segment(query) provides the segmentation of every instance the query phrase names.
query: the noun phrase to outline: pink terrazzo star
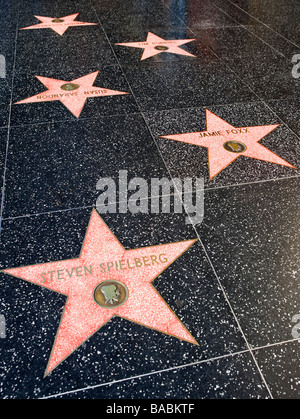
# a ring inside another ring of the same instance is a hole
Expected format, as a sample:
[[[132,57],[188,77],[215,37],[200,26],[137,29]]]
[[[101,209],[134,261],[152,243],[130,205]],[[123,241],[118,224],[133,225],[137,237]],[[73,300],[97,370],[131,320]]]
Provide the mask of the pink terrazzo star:
[[[89,26],[98,25],[98,23],[90,23],[86,22],[76,21],[75,20],[79,13],[74,14],[70,15],[64,17],[58,18],[39,16],[34,16],[43,23],[38,24],[23,28],[20,30],[41,29],[49,28],[51,29],[60,35],[63,35],[69,27],[80,26]]]
[[[23,104],[44,102],[59,101],[70,110],[75,117],[79,117],[88,98],[118,95],[125,95],[129,93],[95,87],[93,85],[100,71],[97,71],[90,74],[71,81],[66,81],[43,77],[36,76],[39,81],[46,86],[48,90],[18,102],[15,104]]]
[[[74,259],[3,270],[2,272],[65,295],[67,299],[62,317],[45,375],[49,373],[112,318],[118,316],[147,327],[197,345],[198,344],[162,298],[151,283],[191,246],[197,241],[192,240],[130,250],[124,248],[95,210],[93,211],[79,258]],[[109,339],[105,342],[109,346]]]
[[[150,32],[148,32],[147,41],[143,42],[117,43],[116,45],[145,49],[142,56],[141,61],[161,53],[165,52],[183,55],[192,57],[196,56],[178,47],[181,45],[194,41],[196,39],[174,40],[165,40]]]
[[[244,156],[296,169],[296,168],[259,143],[260,140],[280,126],[278,125],[268,125],[237,128],[231,125],[219,117],[206,109],[206,124],[207,130],[202,132],[196,132],[172,135],[162,136],[164,138],[208,148],[209,172],[210,181],[239,157]]]

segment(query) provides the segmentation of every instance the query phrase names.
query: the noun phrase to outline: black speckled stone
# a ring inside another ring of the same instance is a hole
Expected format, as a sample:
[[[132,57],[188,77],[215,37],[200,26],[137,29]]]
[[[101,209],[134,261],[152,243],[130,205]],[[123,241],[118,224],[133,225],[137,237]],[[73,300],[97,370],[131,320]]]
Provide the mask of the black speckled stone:
[[[213,28],[225,27],[232,26],[236,26],[240,24],[227,13],[225,13],[219,8],[215,7],[214,0],[213,2],[208,0],[200,1],[194,0],[187,2],[183,2],[171,0],[165,0],[165,5],[177,15],[185,25],[194,30],[200,29]]]
[[[274,112],[279,116],[281,120],[289,126],[291,130],[293,130],[298,137],[300,134],[300,110],[298,106],[300,101],[297,99],[290,99],[278,101],[274,100],[268,101],[268,105],[272,110]],[[300,78],[298,82],[300,85]]]
[[[180,62],[164,63],[158,63],[154,66],[144,67],[124,67],[126,75],[140,109],[144,111],[175,109],[222,104],[233,104],[237,102],[255,100],[255,96],[243,83],[236,79],[232,71],[215,57],[212,61],[202,63],[198,60],[180,60]]]
[[[250,13],[248,9],[254,8],[255,10],[256,4],[251,4],[246,0],[246,3],[242,5],[246,7],[241,8],[239,3],[235,3],[231,1],[225,0],[214,0],[213,2],[209,2],[209,0],[206,0],[207,2],[212,3],[213,7],[218,11],[218,13],[222,12],[229,18],[235,21],[236,25],[250,26],[258,23],[257,19]],[[196,4],[198,0],[194,0]],[[165,0],[168,1],[170,0]]]
[[[15,40],[18,21],[18,2],[13,2],[9,0],[0,0],[0,8],[1,12],[0,19],[0,40],[6,39],[6,40],[10,39]],[[0,53],[2,53],[1,51],[0,49]]]
[[[143,30],[147,29],[153,31],[160,29],[171,30],[177,28],[184,28],[186,27],[178,16],[166,7],[152,7],[152,3],[147,5],[144,9],[141,5],[141,11],[135,8],[124,11],[123,8],[127,6],[125,2],[122,6],[118,6],[112,10],[105,12],[98,11],[97,6],[95,9],[102,26],[105,30],[107,34],[121,33],[125,34],[128,32],[135,30]],[[145,9],[147,9],[147,13]]]
[[[276,27],[274,28],[268,27],[262,24],[255,24],[247,27],[247,31],[248,30],[258,37],[268,45],[275,49],[278,53],[282,54],[290,61],[294,54],[298,54],[300,52],[300,48],[295,44],[293,40],[289,40],[281,35],[280,33],[276,32]]]
[[[93,8],[97,13],[101,20],[105,21],[105,16],[110,15],[111,17],[111,22],[117,19],[121,19],[125,16],[144,16],[145,19],[150,16],[154,19],[156,18],[156,15],[162,16],[165,11],[166,14],[168,10],[161,0],[152,0],[150,4],[148,0],[125,0],[127,1],[119,0],[91,0],[90,2],[93,6]]]
[[[300,371],[299,365],[300,347],[300,342],[297,341],[292,342],[265,348],[258,350],[255,355],[259,365],[270,386],[274,399],[299,399]],[[295,326],[295,322],[291,325],[287,324],[287,328],[291,330]],[[298,305],[298,312],[294,314],[300,314],[300,305]]]
[[[233,357],[224,358],[217,361],[212,361],[169,371],[110,385],[102,386],[79,392],[58,396],[55,398],[70,398],[117,399],[153,399],[154,404],[159,402],[156,399],[166,400],[170,402],[170,399],[176,400],[181,399],[185,400],[206,399],[266,399],[270,398],[269,394],[259,374],[251,356],[247,353]]]
[[[7,129],[0,129],[0,199],[1,201],[0,202],[2,202],[3,184],[3,180],[5,164],[5,159],[7,143]]]
[[[272,49],[271,48],[269,53],[260,53],[251,56],[247,55],[243,57],[239,57],[230,64],[237,76],[244,81],[246,85],[265,101],[293,98],[299,97],[300,93],[300,87],[299,80],[293,78],[292,73],[293,64],[292,63],[292,54],[289,60]]]
[[[141,115],[135,114],[126,116],[118,116],[99,119],[72,121],[50,124],[30,125],[11,129],[6,182],[7,190],[4,208],[4,217],[11,217],[42,212],[87,206],[94,206],[100,193],[96,188],[97,183],[100,178],[114,178],[118,187],[119,170],[128,170],[128,181],[136,176],[145,179],[169,177],[167,169]]]
[[[297,0],[292,0],[288,2],[280,1],[273,2],[272,0],[266,0],[252,4],[247,1],[249,0],[232,0],[229,2],[234,4],[237,10],[241,13],[245,12],[266,26],[271,28],[282,36],[292,41],[296,44],[300,44],[299,30],[300,28],[299,19],[300,15],[299,8],[299,4]]]
[[[225,289],[234,310],[250,345],[256,347],[272,344],[292,339],[290,322],[292,317],[299,312],[300,299],[298,282],[300,269],[299,257],[300,247],[298,222],[299,212],[300,180],[296,178],[249,185],[238,187],[207,191],[205,195],[205,220],[197,229],[219,278]]]
[[[101,71],[102,66],[117,65],[117,62],[107,40],[100,27],[94,26],[85,26],[86,34],[72,34],[72,26],[67,30],[63,36],[58,35],[50,29],[56,36],[51,36],[43,31],[33,30],[20,31],[17,47],[16,74],[32,74],[43,76],[46,74],[60,72],[68,78],[69,73],[76,72],[89,73],[92,67]],[[35,48],[31,48],[35,42]],[[47,49],[43,46],[47,43]]]
[[[300,314],[299,285],[299,175],[297,170],[253,159],[241,157],[209,182],[207,152],[204,148],[160,138],[164,135],[205,130],[205,108],[237,127],[276,124],[282,125],[262,140],[262,144],[295,166],[299,166],[299,80],[292,76],[292,56],[300,53],[300,6],[298,0],[26,0],[0,0],[0,53],[6,59],[6,78],[0,80],[0,182],[5,192],[0,214],[0,269],[75,258],[79,255],[93,207],[99,194],[95,186],[100,177],[110,177],[117,181],[119,170],[128,170],[129,179],[139,176],[149,181],[153,177],[204,178],[205,215],[203,222],[194,228],[186,223],[186,214],[176,214],[172,205],[170,214],[102,215],[105,221],[126,249],[201,238],[154,281],[155,288],[199,343],[199,347],[120,318],[112,319],[47,376],[43,378],[65,303],[64,296],[0,272],[0,326],[5,315],[6,337],[0,332],[0,397],[4,399],[57,398],[101,399],[105,402],[124,399],[165,399],[169,400],[299,398],[299,343],[293,332],[293,316]],[[18,105],[14,103],[46,90],[34,75],[71,80],[99,70],[95,86],[131,93],[127,95],[88,99],[78,120],[61,102]],[[197,39],[181,47],[197,57],[189,57],[164,53],[140,62],[142,50],[114,44],[145,40],[149,31],[165,39]],[[60,17],[79,13],[77,20],[94,23],[99,25],[70,27],[62,37],[50,29],[21,31],[25,27],[40,23],[34,15]]]
[[[1,64],[0,73],[0,127],[8,126],[12,92],[12,86],[13,74],[14,62],[15,36],[15,31],[7,32],[2,38],[0,29],[0,66]],[[0,21],[0,27],[1,25],[1,19]]]
[[[195,338],[200,346],[193,345],[120,318],[113,318],[43,380],[43,375],[59,323],[65,300],[63,296],[13,277],[1,274],[1,289],[0,312],[7,319],[7,338],[0,341],[2,366],[0,377],[3,398],[25,398],[40,397],[131,377],[247,350],[246,345],[211,267],[200,244],[196,243],[155,280],[154,286]],[[73,258],[78,257],[92,210],[88,209],[4,221],[1,236],[1,267],[5,268]],[[105,221],[126,249],[180,241],[195,238],[195,231],[186,225],[184,215],[158,215],[127,215],[104,216]],[[257,381],[257,371],[251,367],[252,380]],[[243,377],[236,377],[236,388],[242,385]],[[233,360],[231,364],[233,369],[238,368]],[[229,374],[224,371],[226,381]],[[184,303],[176,304],[179,299]],[[189,384],[184,380],[184,386]]]
[[[259,35],[258,29],[258,25],[251,25],[247,26],[238,26],[226,27],[215,29],[209,29],[193,31],[196,36],[219,57],[230,65],[233,70],[235,70],[235,61],[239,62],[243,58],[246,60],[251,58],[255,59],[259,55],[268,54],[273,51],[275,53],[281,53],[281,49],[276,41],[272,46],[268,42],[263,40]],[[236,75],[240,75],[238,71]]]

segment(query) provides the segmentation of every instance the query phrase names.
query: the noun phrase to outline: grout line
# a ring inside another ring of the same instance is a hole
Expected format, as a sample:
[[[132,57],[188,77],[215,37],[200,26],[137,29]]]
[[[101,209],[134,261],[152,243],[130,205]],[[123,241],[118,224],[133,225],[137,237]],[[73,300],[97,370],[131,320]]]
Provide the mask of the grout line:
[[[236,184],[230,185],[225,185],[208,188],[200,189],[196,189],[193,191],[184,194],[189,196],[194,194],[197,191],[212,192],[224,189],[235,188],[247,186],[257,185],[266,183],[277,182],[294,179],[300,179],[300,175],[294,176],[279,178],[270,179],[245,183]],[[20,219],[25,218],[30,218],[47,215],[52,215],[58,213],[73,211],[77,211],[95,208],[96,206],[91,204],[86,206],[78,207],[72,207],[61,209],[45,211],[45,212],[26,214],[9,217],[3,217],[1,221],[11,221]],[[158,198],[171,197],[179,195],[184,195],[177,191],[169,194],[163,194],[152,196],[145,198],[141,198],[142,201],[146,200],[150,201],[153,197]],[[113,202],[115,204],[125,203],[128,201],[118,200]],[[113,212],[108,214],[114,214]],[[115,212],[118,214],[118,211]]]
[[[233,106],[238,105],[242,103],[249,104],[253,103],[253,104],[257,103],[257,100],[250,100],[248,101],[228,103],[222,103],[215,105],[203,105],[195,107],[169,108],[158,110],[142,110],[125,113],[119,113],[115,114],[103,115],[95,117],[84,117],[86,118],[81,117],[77,119],[56,119],[51,121],[37,122],[36,123],[12,124],[9,126],[12,128],[19,128],[43,125],[53,124],[72,123],[70,122],[78,123],[80,122],[102,120],[106,118],[116,117],[123,116],[125,117],[135,115],[140,115],[141,113],[145,113],[149,114],[152,113],[165,112],[186,110],[191,109],[189,110],[205,108],[212,106],[216,107],[221,106],[219,107],[226,106]],[[8,125],[0,127],[0,131],[8,128]],[[180,62],[176,62],[176,64],[180,64]],[[163,62],[159,64],[165,65]]]
[[[215,190],[225,189],[230,188],[235,188],[245,186],[249,186],[253,185],[266,183],[273,182],[281,181],[286,180],[296,179],[300,178],[300,172],[299,175],[290,176],[286,177],[269,179],[257,181],[241,183],[237,184],[227,185],[218,186],[209,188],[204,188],[204,191],[211,192]]]
[[[117,384],[132,380],[138,379],[160,374],[178,370],[199,365],[207,363],[213,362],[232,357],[238,356],[242,354],[249,353],[249,350],[244,350],[233,353],[211,358],[206,360],[196,361],[192,363],[184,364],[177,366],[151,372],[126,378],[104,383],[73,390],[43,397],[40,399],[47,399],[51,398],[79,392],[83,391],[92,390],[98,388]]]
[[[256,359],[248,341],[238,319],[232,306],[225,290],[215,269],[213,264],[203,243],[195,227],[193,227],[201,244],[208,260],[214,273],[217,280],[220,288],[229,307],[241,333],[251,354],[251,355],[259,373],[264,384],[272,400],[274,398],[266,380],[260,367]],[[212,52],[215,56],[219,58],[220,62],[223,62],[228,69],[236,76],[236,74],[212,49],[204,43]],[[265,103],[252,89],[250,89],[248,85],[238,77],[238,78],[246,87],[252,91],[259,100]],[[196,35],[192,29],[188,27],[191,31],[193,33]]]
[[[255,32],[251,32],[246,26],[240,23],[226,12],[222,9],[214,4],[213,3],[213,7],[214,7],[223,13],[227,16],[234,20],[235,22],[239,24],[239,26],[246,30],[248,32],[253,36],[260,40],[260,41],[266,45],[279,55],[288,60],[288,59],[286,56],[269,44],[264,40],[258,36]]]
[[[79,123],[79,122],[102,120],[106,118],[123,116],[132,115],[137,115],[140,113],[138,112],[130,112],[128,113],[119,113],[115,114],[103,115],[95,117],[81,117],[77,119],[57,119],[50,121],[39,122],[19,124],[15,124],[11,125],[11,128],[19,128],[30,127],[34,127],[42,125],[47,125],[74,123]],[[0,127],[0,131],[3,128],[7,128],[5,127]]]
[[[6,181],[6,176],[7,168],[8,154],[10,138],[10,134],[11,126],[10,128],[11,120],[12,109],[13,99],[13,91],[15,76],[16,61],[17,45],[18,34],[19,20],[20,11],[18,6],[17,20],[17,24],[15,37],[14,50],[14,58],[12,70],[11,89],[10,103],[9,110],[7,130],[7,138],[5,155],[3,175],[2,191],[0,211],[0,237],[1,239],[2,223],[3,214],[4,206],[5,189]]]
[[[239,355],[245,353],[250,353],[262,377],[271,397],[273,398],[271,393],[258,364],[252,352],[254,350],[262,349],[267,347],[279,345],[279,344],[272,344],[264,347],[260,347],[255,349],[251,349],[246,338],[224,289],[211,261],[200,237],[198,236],[207,258],[213,270],[229,306],[243,336],[248,347],[248,350],[246,350],[206,360],[171,368],[137,376],[98,385],[84,388],[46,397],[45,398],[57,397],[60,395],[68,394],[113,384],[130,380],[137,378],[141,378],[161,373],[180,369],[222,359]],[[1,233],[1,227],[4,203],[5,181],[6,169],[7,163],[9,142],[11,125],[10,124],[11,118],[13,87],[15,75],[13,70],[11,100],[9,118],[5,163],[2,195],[0,221],[0,235]],[[169,172],[168,166],[166,165],[160,150],[149,128],[142,111],[141,112],[144,120],[154,142],[162,158],[168,172]],[[272,181],[282,180],[287,178],[283,178],[281,179],[274,179],[248,183],[250,186],[254,183],[260,183]],[[60,212],[72,210],[73,209],[67,209],[50,212],[41,213],[43,214],[47,214],[55,212]],[[119,65],[125,77],[129,87],[131,88],[123,69],[118,60]],[[106,36],[106,33],[103,28],[97,14],[96,10],[94,9],[100,24]],[[228,186],[224,186],[227,187],[247,185],[247,183],[235,185]],[[16,58],[16,49],[15,47],[14,66],[15,70]],[[17,42],[18,32],[17,30],[15,41],[15,46]],[[278,116],[271,108],[269,108],[274,115]],[[85,209],[91,207],[79,207],[78,209]],[[238,77],[240,81],[247,86],[245,82]],[[281,344],[295,341],[293,340],[289,341],[283,342]],[[224,64],[235,74],[226,63]],[[15,218],[29,217],[28,216],[20,216]],[[217,187],[209,189],[207,190],[212,190],[217,189]],[[260,99],[266,106],[268,106],[264,101]],[[258,97],[259,97],[254,91],[253,93]],[[291,178],[296,178],[299,176],[295,176]],[[111,44],[107,36],[107,38],[111,46]],[[134,95],[132,91],[134,99],[136,100]],[[34,214],[35,216],[41,214]],[[219,187],[219,189],[225,187]],[[30,218],[33,215],[29,215]],[[231,1],[227,0],[232,4]]]
[[[294,338],[295,339],[285,340],[287,341],[276,342],[274,343],[261,346],[255,347],[252,348],[253,351],[257,351],[271,348],[279,346],[281,346],[292,343],[300,343],[300,339]]]
[[[231,0],[227,0],[229,3],[237,8],[242,11],[253,19],[260,23],[260,24],[264,26],[268,29],[275,33],[283,39],[292,45],[298,48],[300,48],[299,46],[292,41],[285,37],[281,34],[268,25],[261,21],[257,18],[246,11],[234,3],[233,4]]]
[[[68,391],[43,397],[40,399],[48,399],[76,393],[80,392],[85,391],[93,390],[102,387],[109,386],[128,381],[147,377],[160,374],[169,372],[200,365],[217,361],[232,357],[236,357],[243,354],[250,353],[252,352],[248,349],[246,350],[240,351],[216,357],[214,357],[204,360],[200,361],[196,361],[192,363],[184,364],[177,366],[152,372],[134,376],[122,379],[86,387]],[[252,351],[262,350],[277,346],[280,346],[288,343],[299,342],[299,339],[291,339],[293,340],[284,341],[276,343],[258,347],[253,347]]]
[[[233,315],[237,325],[239,329],[252,356],[254,362],[258,370],[268,392],[271,398],[273,399],[272,393],[258,364],[248,342],[230,302],[213,265],[209,257],[200,237],[199,236],[195,227],[193,227],[196,233],[203,248],[207,258],[214,272],[220,287]],[[159,148],[157,142],[153,136],[151,131],[148,126],[147,122],[142,112],[143,117],[146,124],[156,146],[167,169],[168,173],[170,173],[168,166],[167,166]],[[125,73],[121,65],[120,65],[127,82],[131,90],[132,90]],[[94,10],[97,16],[100,24],[101,24],[99,18],[95,9]],[[113,51],[118,62],[120,64],[118,59],[114,51]],[[219,58],[218,55],[213,52],[215,56]],[[234,75],[235,73],[231,69],[230,70]],[[107,36],[108,42],[110,42],[108,38]],[[194,32],[191,30],[192,34]],[[219,60],[222,62],[224,60]],[[179,16],[179,20],[181,20]],[[185,215],[189,216],[188,214]]]
[[[39,213],[35,213],[27,214],[11,217],[7,217],[2,219],[4,221],[10,221],[25,218],[30,218],[47,215],[51,215],[53,214],[71,211],[77,211],[82,210],[95,208],[93,207],[95,206],[91,205],[90,206],[76,207],[67,208],[58,210],[47,211]]]
[[[257,361],[254,355],[253,350],[250,345],[248,341],[240,323],[227,295],[226,291],[222,284],[220,279],[216,271],[212,262],[204,245],[201,238],[195,229],[196,233],[205,253],[206,256],[217,279],[219,286],[221,289],[225,299],[226,300],[229,307],[241,333],[245,341],[249,351],[258,370],[265,386],[271,398],[273,399],[273,396],[269,386]]]

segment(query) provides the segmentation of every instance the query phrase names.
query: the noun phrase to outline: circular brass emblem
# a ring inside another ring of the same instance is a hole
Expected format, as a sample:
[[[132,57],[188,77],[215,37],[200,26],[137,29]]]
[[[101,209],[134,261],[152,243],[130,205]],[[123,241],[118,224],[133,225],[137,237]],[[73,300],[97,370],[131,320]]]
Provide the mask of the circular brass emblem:
[[[59,18],[55,18],[57,19],[53,19],[52,22],[53,23],[60,23],[64,22],[64,20]]]
[[[61,86],[61,88],[62,90],[67,91],[71,91],[79,89],[80,86],[78,84],[72,83],[67,83]]]
[[[246,145],[240,142],[234,141],[229,141],[224,144],[225,151],[226,150],[233,153],[241,153],[245,151],[246,151],[247,148]]]
[[[127,301],[129,293],[127,287],[122,283],[118,281],[114,280],[109,280],[101,283],[95,288],[94,293],[94,299],[98,305],[102,306],[101,307],[110,309],[119,307]]]
[[[159,46],[155,46],[154,49],[161,51],[166,51],[170,48],[169,47],[161,45],[157,45]]]

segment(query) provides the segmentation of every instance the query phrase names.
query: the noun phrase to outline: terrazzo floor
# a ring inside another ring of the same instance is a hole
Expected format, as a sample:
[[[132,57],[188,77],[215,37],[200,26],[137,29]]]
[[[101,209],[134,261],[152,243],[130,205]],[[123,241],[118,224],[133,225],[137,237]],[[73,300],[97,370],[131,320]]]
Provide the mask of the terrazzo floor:
[[[300,245],[299,226],[300,206],[300,107],[300,0],[0,0],[0,176],[1,180],[0,249],[0,399],[97,399],[106,401],[139,400],[190,401],[204,399],[300,399]],[[163,179],[161,189],[153,184]]]

